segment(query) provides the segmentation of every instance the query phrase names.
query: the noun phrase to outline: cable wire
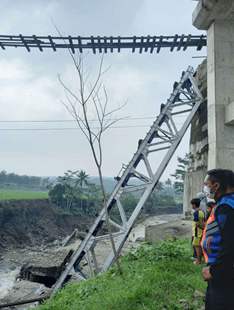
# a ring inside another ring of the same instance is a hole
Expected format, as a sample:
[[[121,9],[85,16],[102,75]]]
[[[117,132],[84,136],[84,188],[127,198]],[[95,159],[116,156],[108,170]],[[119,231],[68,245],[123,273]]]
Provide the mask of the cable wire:
[[[5,120],[0,120],[0,123],[41,123],[58,122],[78,122],[75,120],[9,120],[11,121]],[[130,118],[122,119],[121,121],[138,120],[156,119],[156,115],[155,117],[146,117],[134,118]],[[177,117],[186,117],[184,116],[174,116]],[[97,121],[99,120],[95,119],[91,121],[94,122],[92,121]],[[114,119],[110,119],[110,121],[116,120]],[[90,121],[89,119],[88,121]]]
[[[74,130],[82,130],[78,127],[76,128],[27,128],[23,129],[19,128],[12,128],[0,129],[0,131],[54,131],[52,130],[56,131]],[[145,125],[127,126],[112,126],[108,128],[110,129],[129,128],[149,127],[153,124],[148,124],[150,125]],[[99,129],[101,128],[95,127],[92,128],[92,130],[95,129]],[[178,123],[175,125],[180,125],[184,123]],[[83,131],[85,128],[82,128]]]

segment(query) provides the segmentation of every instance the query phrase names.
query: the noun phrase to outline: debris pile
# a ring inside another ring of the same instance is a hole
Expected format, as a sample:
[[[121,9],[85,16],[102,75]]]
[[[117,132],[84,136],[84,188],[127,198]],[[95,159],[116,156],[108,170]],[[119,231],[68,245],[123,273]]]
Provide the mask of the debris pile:
[[[27,280],[33,282],[41,283],[50,288],[54,285],[60,276],[64,269],[66,265],[69,261],[74,251],[71,248],[65,257],[66,251],[55,251],[56,259],[53,259],[51,251],[46,253],[45,252],[40,255],[35,256],[27,263],[21,267],[20,272],[16,278],[16,280]]]

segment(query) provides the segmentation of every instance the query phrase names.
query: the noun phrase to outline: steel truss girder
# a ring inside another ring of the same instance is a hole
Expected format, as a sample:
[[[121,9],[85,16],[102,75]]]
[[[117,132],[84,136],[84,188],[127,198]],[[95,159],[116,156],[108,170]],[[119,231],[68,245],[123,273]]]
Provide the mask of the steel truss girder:
[[[162,48],[170,48],[171,53],[175,47],[178,52],[182,47],[184,52],[189,47],[195,47],[199,50],[201,50],[203,46],[206,46],[206,35],[194,35],[156,36],[143,36],[139,37],[137,36],[129,37],[113,36],[107,37],[93,36],[89,37],[73,36],[35,36],[37,35],[27,36],[21,34],[19,35],[0,35],[0,47],[2,51],[9,47],[21,48],[26,48],[29,53],[32,48],[37,48],[41,53],[46,49],[51,49],[55,52],[59,49],[70,49],[74,55],[76,49],[81,53],[85,52],[87,49],[92,50],[93,54],[100,53],[104,53],[116,51],[119,52],[123,49],[131,49],[133,54],[137,49],[141,55],[142,52],[148,52],[153,53],[155,50],[158,54]]]
[[[115,243],[116,251],[118,255],[131,231],[142,210],[145,206],[151,194],[154,190],[158,182],[184,135],[203,99],[201,94],[195,82],[193,68],[189,66],[186,72],[183,72],[179,83],[174,84],[174,88],[173,92],[165,105],[161,106],[161,112],[154,122],[146,136],[143,140],[139,140],[137,150],[132,159],[128,165],[123,165],[123,170],[117,178],[118,182],[110,196],[107,203],[108,210],[110,217],[113,210],[116,206],[122,221],[122,225],[110,220],[110,224],[119,231],[113,233],[113,237],[116,238]],[[54,287],[53,293],[63,285],[67,280],[67,276],[75,271],[81,273],[83,279],[86,273],[82,273],[80,265],[82,259],[86,256],[89,265],[91,277],[94,273],[93,268],[99,273],[99,268],[95,252],[95,247],[101,240],[108,239],[109,235],[97,236],[102,230],[105,223],[105,210],[103,208],[81,244],[67,265]],[[135,191],[141,192],[141,196],[129,218],[126,213],[122,204],[121,199],[127,194]],[[155,170],[147,155],[156,152],[162,149],[167,150],[157,168]],[[114,255],[111,251],[102,268],[105,271],[114,264]],[[176,124],[175,118],[178,114],[182,115],[186,118],[181,127]],[[136,178],[141,184],[130,184],[132,178]],[[139,171],[139,164],[143,164],[144,172]],[[94,267],[89,255],[90,250],[94,263]]]

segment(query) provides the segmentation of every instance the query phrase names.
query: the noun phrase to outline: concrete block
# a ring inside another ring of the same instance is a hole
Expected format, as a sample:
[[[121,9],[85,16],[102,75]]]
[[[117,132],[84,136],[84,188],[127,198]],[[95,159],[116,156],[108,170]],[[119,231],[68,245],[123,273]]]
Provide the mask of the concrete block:
[[[174,236],[177,237],[183,238],[192,236],[192,221],[190,220],[177,220],[179,221],[174,221],[162,224],[151,226],[146,227],[145,230],[145,238],[147,242],[147,240],[152,244],[153,244],[157,241],[162,241],[169,238]]]
[[[46,287],[52,287],[52,285],[56,283],[61,274],[64,270],[67,263],[70,259],[74,251],[73,249],[62,248],[52,251],[48,250],[38,254],[31,257],[29,261],[21,267],[19,274],[16,278],[22,280],[27,280],[33,282],[43,283]]]
[[[234,4],[232,0],[200,0],[195,9],[192,16],[193,25],[198,29],[203,30],[207,30],[212,22],[217,19],[221,20],[230,21],[234,20]]]
[[[225,125],[225,139],[224,137],[225,141],[224,148],[231,149],[234,147],[234,128],[233,126],[229,126]]]
[[[234,126],[234,102],[231,103],[225,107],[225,125],[232,126]]]
[[[208,165],[208,170],[215,168],[229,169],[233,169],[234,163],[234,147],[229,147],[231,146],[225,147],[225,145],[222,147],[221,148],[217,147],[217,144],[213,143],[212,142],[209,146]]]

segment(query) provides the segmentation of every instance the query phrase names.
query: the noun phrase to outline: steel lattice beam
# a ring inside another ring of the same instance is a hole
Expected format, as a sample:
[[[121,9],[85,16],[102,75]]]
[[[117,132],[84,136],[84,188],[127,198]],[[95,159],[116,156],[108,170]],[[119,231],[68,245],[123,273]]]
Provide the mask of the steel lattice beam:
[[[159,181],[171,158],[175,152],[203,99],[201,94],[195,82],[193,69],[190,66],[187,71],[183,72],[179,83],[175,82],[173,88],[173,92],[165,104],[161,104],[161,112],[154,122],[144,139],[139,139],[136,152],[128,165],[124,165],[120,173],[116,178],[118,182],[115,187],[108,200],[107,205],[110,220],[110,224],[116,229],[113,234],[117,254],[119,254],[134,225]],[[100,267],[105,271],[114,264],[114,255],[112,251],[105,259],[104,266],[99,266],[95,250],[97,243],[105,239],[109,239],[109,235],[103,234],[103,230],[106,220],[104,207],[72,258],[61,275],[54,287],[53,293],[67,282],[72,275],[81,278],[85,280],[87,276],[92,276],[94,268],[98,274]],[[130,215],[124,208],[122,201],[124,195],[138,190],[140,197]],[[89,271],[84,272],[81,265],[82,261],[86,257],[89,267]],[[185,119],[182,125],[176,124],[175,116],[182,115]],[[122,223],[116,223],[113,211],[117,212]],[[139,185],[130,184],[133,178],[138,179]],[[89,260],[90,252],[94,261]],[[161,152],[163,152],[160,157],[157,155]]]
[[[20,47],[26,48],[29,53],[32,48],[38,48],[42,53],[44,49],[53,49],[53,51],[57,51],[57,49],[69,48],[74,54],[77,48],[82,54],[83,50],[91,49],[94,54],[103,52],[106,53],[110,50],[111,54],[115,49],[118,53],[123,49],[131,49],[133,54],[136,50],[140,52],[138,53],[147,52],[153,53],[155,50],[158,54],[162,48],[170,48],[171,53],[176,48],[177,51],[181,50],[185,51],[189,47],[196,47],[197,50],[201,50],[203,46],[206,46],[206,36],[202,35],[188,35],[162,36],[143,36],[123,37],[119,36],[117,37],[109,36],[111,37],[90,36],[92,37],[68,36],[38,36],[34,35],[30,36],[19,35],[0,35],[0,47],[2,50],[6,50],[6,48],[13,47],[17,48]]]

